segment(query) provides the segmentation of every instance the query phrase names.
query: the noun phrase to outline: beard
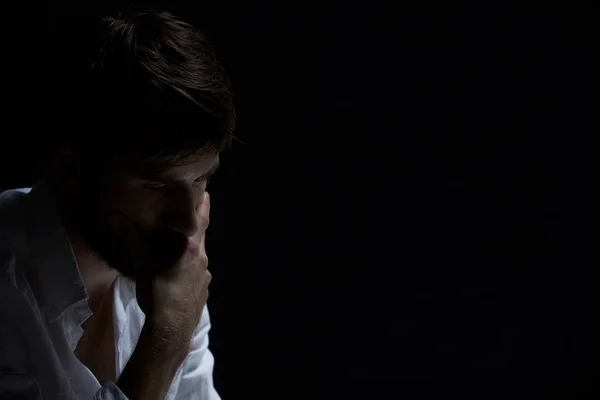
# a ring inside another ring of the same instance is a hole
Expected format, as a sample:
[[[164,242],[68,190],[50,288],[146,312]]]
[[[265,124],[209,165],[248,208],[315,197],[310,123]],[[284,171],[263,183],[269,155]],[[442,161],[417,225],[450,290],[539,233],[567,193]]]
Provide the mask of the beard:
[[[141,266],[140,260],[137,260],[133,253],[120,238],[119,234],[109,222],[109,214],[97,214],[93,217],[88,212],[88,216],[80,219],[81,227],[85,241],[98,256],[107,263],[108,267],[115,270],[124,276],[134,281],[134,282],[143,277],[144,272]]]
[[[80,229],[87,244],[108,266],[131,280],[135,281],[152,279],[156,274],[162,273],[172,268],[181,257],[186,248],[188,241],[185,235],[160,227],[152,229],[143,226],[125,212],[115,207],[107,207],[106,197],[101,194],[110,192],[102,187],[86,186],[82,192],[78,205],[71,210],[75,215],[75,220]],[[115,220],[120,220],[121,224],[114,224]],[[128,228],[122,230],[123,225]]]
[[[150,280],[156,275],[171,269],[184,252],[187,244],[187,239],[184,235],[168,230],[151,231],[144,229],[121,211],[114,210],[94,213],[88,212],[79,219],[85,241],[98,256],[106,262],[108,266],[133,281],[144,280]],[[115,214],[127,220],[129,228],[125,235],[135,235],[135,241],[130,237],[124,237],[124,232],[112,225],[109,221]],[[136,243],[135,248],[132,248],[131,243]]]

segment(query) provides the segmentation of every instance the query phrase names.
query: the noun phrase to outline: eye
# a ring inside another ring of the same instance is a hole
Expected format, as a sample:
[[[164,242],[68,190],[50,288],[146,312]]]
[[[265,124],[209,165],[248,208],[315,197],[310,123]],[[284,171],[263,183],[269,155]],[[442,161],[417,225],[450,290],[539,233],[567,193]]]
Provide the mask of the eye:
[[[145,188],[151,190],[158,190],[162,189],[166,187],[166,184],[159,183],[155,182],[145,182],[141,185]]]
[[[194,181],[195,186],[196,185],[200,185],[204,183],[208,184],[210,180],[210,176],[203,176],[198,178]]]

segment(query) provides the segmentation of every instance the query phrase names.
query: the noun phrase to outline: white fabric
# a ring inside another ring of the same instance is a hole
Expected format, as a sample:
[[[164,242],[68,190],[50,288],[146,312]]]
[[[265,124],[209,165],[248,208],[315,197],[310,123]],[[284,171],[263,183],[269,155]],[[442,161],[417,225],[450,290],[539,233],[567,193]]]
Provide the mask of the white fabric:
[[[81,324],[92,315],[88,305],[88,297],[67,236],[62,226],[53,195],[47,184],[42,181],[31,189],[10,190],[0,194],[0,398],[80,400],[127,399],[113,382],[107,382],[102,386],[88,368],[76,358],[74,351],[83,332]],[[194,333],[191,350],[172,381],[166,400],[219,400],[212,378],[214,359],[208,348],[209,314],[205,308],[200,322]],[[113,306],[117,380],[135,348],[145,317],[135,299],[135,282],[120,276],[115,283]]]

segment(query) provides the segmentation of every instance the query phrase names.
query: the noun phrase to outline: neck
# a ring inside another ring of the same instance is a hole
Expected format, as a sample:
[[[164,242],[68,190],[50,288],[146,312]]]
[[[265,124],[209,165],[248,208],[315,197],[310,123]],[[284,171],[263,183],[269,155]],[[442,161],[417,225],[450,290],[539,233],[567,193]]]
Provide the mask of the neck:
[[[94,311],[99,305],[104,296],[109,290],[117,277],[118,272],[108,267],[107,263],[96,255],[82,239],[80,235],[68,233],[71,243],[77,264],[88,295],[90,308]]]
[[[83,233],[70,212],[68,210],[73,208],[67,207],[62,207],[61,213],[64,226],[68,236],[82,279],[88,295],[90,308],[94,311],[99,305],[103,297],[109,290],[117,277],[118,272],[108,266],[107,262],[100,257],[88,244],[85,240]]]

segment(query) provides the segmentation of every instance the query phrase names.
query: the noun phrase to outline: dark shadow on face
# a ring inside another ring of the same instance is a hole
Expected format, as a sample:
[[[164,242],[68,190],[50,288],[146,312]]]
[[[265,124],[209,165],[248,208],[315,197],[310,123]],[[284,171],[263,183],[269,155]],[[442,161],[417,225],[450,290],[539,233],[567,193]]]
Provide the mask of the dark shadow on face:
[[[107,188],[103,185],[99,187],[89,184],[85,184],[78,200],[76,210],[71,210],[74,214],[74,218],[87,245],[102,259],[107,262],[108,266],[116,270],[123,275],[135,281],[139,278],[140,273],[138,261],[134,259],[134,253],[129,250],[122,233],[117,230],[110,222],[113,213],[122,213],[119,211],[107,209],[104,199]],[[137,228],[141,238],[150,235]]]
[[[116,270],[121,274],[135,281],[137,280],[143,271],[139,270],[139,263],[134,258],[134,254],[128,250],[126,245],[122,239],[120,233],[115,230],[109,223],[110,213],[97,208],[81,213],[79,219],[82,232],[86,242],[98,256],[107,262],[108,266]]]
[[[81,226],[86,242],[109,266],[125,276],[135,281],[139,279],[150,279],[156,274],[163,272],[173,266],[180,257],[185,249],[186,237],[177,232],[169,230],[164,230],[152,232],[143,230],[130,218],[119,211],[114,210],[103,213],[89,213],[82,220]],[[125,231],[114,226],[108,222],[111,218],[111,213],[120,213],[120,218],[129,220],[130,226],[134,229]],[[125,235],[136,235],[136,250],[131,249],[132,238]]]
[[[148,188],[147,177],[140,179],[134,174],[121,172],[108,179],[90,179],[83,184],[76,209],[72,211],[86,243],[112,268],[132,280],[147,279],[173,266],[185,250],[188,238],[193,232],[197,217],[195,212],[206,188],[206,181],[197,179],[213,172],[218,164],[218,156],[202,158],[193,162],[172,168],[161,174],[160,181],[166,184],[162,189]],[[120,220],[121,224],[114,224],[115,219]]]

